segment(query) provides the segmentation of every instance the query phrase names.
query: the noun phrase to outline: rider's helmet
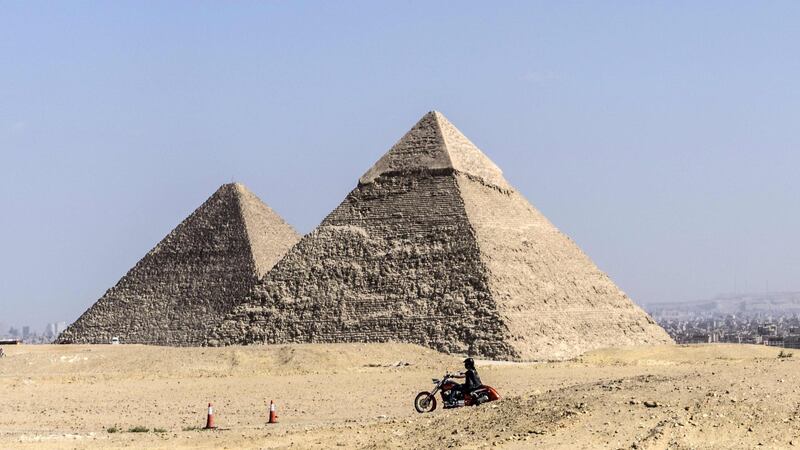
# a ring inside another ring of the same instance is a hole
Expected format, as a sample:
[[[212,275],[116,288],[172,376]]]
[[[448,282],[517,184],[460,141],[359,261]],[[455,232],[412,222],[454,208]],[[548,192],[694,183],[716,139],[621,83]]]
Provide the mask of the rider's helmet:
[[[473,358],[468,358],[464,360],[464,365],[466,369],[470,370],[475,368],[475,366]]]

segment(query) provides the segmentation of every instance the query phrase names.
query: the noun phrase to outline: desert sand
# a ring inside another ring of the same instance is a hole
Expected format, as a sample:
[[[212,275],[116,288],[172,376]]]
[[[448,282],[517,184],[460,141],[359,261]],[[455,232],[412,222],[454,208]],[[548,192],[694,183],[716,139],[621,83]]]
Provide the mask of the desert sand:
[[[7,357],[0,359],[0,448],[480,448],[487,447],[518,448],[782,448],[800,447],[800,426],[797,357],[779,358],[779,349],[760,346],[716,345],[690,346],[669,345],[593,351],[571,361],[548,363],[477,362],[483,382],[500,390],[501,401],[474,407],[417,414],[412,407],[415,393],[431,388],[431,378],[459,369],[461,358],[406,344],[311,344],[214,348],[179,348],[121,345],[7,346]],[[218,430],[204,431],[208,401],[214,403]],[[279,424],[267,425],[269,400],[278,405]],[[129,432],[134,427],[148,428],[149,432]]]

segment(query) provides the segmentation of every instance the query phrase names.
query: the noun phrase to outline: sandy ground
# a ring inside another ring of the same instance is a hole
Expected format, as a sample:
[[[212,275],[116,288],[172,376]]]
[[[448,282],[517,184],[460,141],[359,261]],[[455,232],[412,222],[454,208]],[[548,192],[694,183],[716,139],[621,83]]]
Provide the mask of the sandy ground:
[[[498,388],[504,399],[478,407],[442,410],[422,415],[412,409],[414,394],[431,386],[430,379],[460,367],[460,359],[411,345],[379,344],[373,345],[304,345],[182,349],[128,345],[112,346],[6,346],[7,357],[0,361],[0,448],[445,448],[450,447],[563,448],[800,448],[799,357],[778,358],[779,349],[756,346],[715,345],[697,346],[667,346],[595,351],[574,361],[555,363],[509,363],[477,362],[483,381]],[[204,431],[207,402],[214,402],[219,431]],[[266,425],[269,399],[278,404],[279,424]],[[151,431],[138,433],[127,431],[140,425]]]

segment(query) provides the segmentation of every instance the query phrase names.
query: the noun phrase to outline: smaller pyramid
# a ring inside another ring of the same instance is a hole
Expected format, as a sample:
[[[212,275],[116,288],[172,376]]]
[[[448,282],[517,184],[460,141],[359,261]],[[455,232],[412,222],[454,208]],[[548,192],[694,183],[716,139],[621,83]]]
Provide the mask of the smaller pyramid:
[[[183,346],[203,345],[207,331],[216,326],[225,313],[243,300],[259,277],[267,273],[301,237],[277,214],[240,183],[231,183],[222,186],[139,261],[123,278],[59,336],[57,343],[108,343],[112,337],[118,337],[124,343]]]

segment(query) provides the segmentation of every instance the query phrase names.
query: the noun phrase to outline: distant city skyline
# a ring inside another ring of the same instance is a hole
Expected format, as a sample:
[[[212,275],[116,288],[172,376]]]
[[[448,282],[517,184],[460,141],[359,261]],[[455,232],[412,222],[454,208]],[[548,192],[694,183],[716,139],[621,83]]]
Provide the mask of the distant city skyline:
[[[796,58],[800,32],[800,2],[627,3],[624,9],[601,3],[504,2],[487,9],[485,3],[463,2],[457,6],[425,2],[339,4],[271,2],[235,4],[180,2],[89,2],[57,4],[10,2],[0,4],[0,257],[0,322],[41,326],[49,322],[73,321],[118,281],[138,260],[223,183],[239,180],[302,233],[310,232],[355,185],[358,179],[426,110],[441,110],[503,170],[506,178],[639,304],[706,299],[725,292],[800,291],[800,183],[796,180],[800,159],[800,59]]]
[[[18,339],[26,343],[40,344],[49,343],[65,330],[68,325],[66,321],[59,321],[47,323],[42,327],[37,327],[36,325],[26,324],[21,325],[17,324],[12,324],[0,323],[0,339]]]

